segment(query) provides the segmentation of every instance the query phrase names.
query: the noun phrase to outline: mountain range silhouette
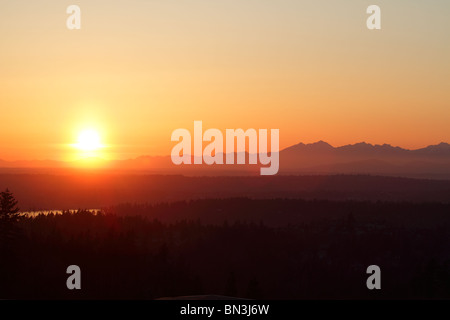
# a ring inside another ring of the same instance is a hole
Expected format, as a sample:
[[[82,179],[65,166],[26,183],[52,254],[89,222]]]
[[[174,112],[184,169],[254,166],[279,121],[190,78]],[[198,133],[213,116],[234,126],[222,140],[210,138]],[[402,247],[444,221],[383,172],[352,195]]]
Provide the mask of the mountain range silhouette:
[[[363,142],[335,147],[324,141],[319,141],[311,144],[300,143],[286,148],[280,151],[280,169],[279,174],[358,174],[389,175],[410,177],[450,179],[450,144],[444,142],[418,149],[412,150],[386,144],[380,145]],[[133,159],[121,160],[85,159],[69,162],[49,160],[15,161],[8,161],[0,160],[0,171],[4,172],[10,169],[51,169],[78,168],[87,163],[91,163],[91,168],[118,171],[132,171],[170,174],[203,175],[239,175],[256,174],[261,165],[223,165],[219,166],[195,165],[187,165],[175,166],[171,161],[170,156],[141,156]]]

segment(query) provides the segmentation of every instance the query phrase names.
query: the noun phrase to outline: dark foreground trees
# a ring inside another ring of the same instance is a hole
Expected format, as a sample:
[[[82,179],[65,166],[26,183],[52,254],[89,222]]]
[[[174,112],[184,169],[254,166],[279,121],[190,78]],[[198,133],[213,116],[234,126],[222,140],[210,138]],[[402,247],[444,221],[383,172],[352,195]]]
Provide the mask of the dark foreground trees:
[[[42,215],[32,218],[21,218],[18,223],[23,235],[15,244],[13,253],[17,256],[15,267],[10,255],[0,257],[0,264],[9,268],[0,289],[0,298],[26,298],[147,299],[192,295],[230,295],[245,298],[282,299],[365,299],[450,298],[450,204],[423,204],[355,202],[329,202],[323,201],[226,199],[164,204],[151,207],[146,214],[137,215],[138,207],[110,208],[110,212],[127,211],[125,215],[80,211],[74,214],[67,212],[61,215]],[[66,268],[74,264],[81,268],[82,290],[68,290]],[[381,290],[368,290],[366,286],[368,265],[378,265],[381,269]]]

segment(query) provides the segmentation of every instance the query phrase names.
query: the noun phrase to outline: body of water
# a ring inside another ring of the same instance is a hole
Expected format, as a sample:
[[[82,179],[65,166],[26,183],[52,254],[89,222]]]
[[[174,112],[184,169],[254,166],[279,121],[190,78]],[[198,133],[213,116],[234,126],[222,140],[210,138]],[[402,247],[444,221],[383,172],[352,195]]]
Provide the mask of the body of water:
[[[22,216],[31,217],[35,217],[42,214],[43,215],[47,215],[51,214],[56,215],[61,215],[65,212],[69,212],[73,214],[79,211],[88,211],[92,213],[97,213],[103,211],[100,209],[85,209],[81,210],[77,209],[71,209],[69,210],[44,210],[32,211],[20,212],[21,217]]]

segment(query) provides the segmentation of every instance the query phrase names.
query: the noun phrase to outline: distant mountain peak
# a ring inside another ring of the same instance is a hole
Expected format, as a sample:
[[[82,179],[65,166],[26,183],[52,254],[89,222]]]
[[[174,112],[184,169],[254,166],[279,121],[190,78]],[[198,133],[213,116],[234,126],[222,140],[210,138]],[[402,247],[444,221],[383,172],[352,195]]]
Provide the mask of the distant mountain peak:
[[[444,148],[450,147],[450,144],[449,144],[445,142],[441,142],[438,144],[434,145],[430,145],[424,148],[429,148],[442,147],[446,147]]]
[[[322,140],[316,142],[304,145],[303,146],[304,148],[312,150],[330,150],[335,148],[323,140]]]
[[[379,144],[373,144],[365,142],[358,142],[360,143],[346,145],[341,147],[336,148],[339,149],[343,150],[364,151],[375,151],[379,152],[384,151],[403,151],[407,149],[405,149],[398,147],[393,147],[392,145],[388,144],[385,143],[381,145]]]
[[[449,144],[445,142],[442,142],[437,145],[437,146],[441,147],[450,148],[450,144]]]
[[[421,149],[415,150],[416,151],[422,153],[427,153],[438,154],[436,153],[442,154],[440,153],[450,154],[450,144],[443,142],[440,143],[436,145],[430,145]]]
[[[301,151],[327,151],[334,150],[335,148],[326,142],[322,140],[316,142],[307,144],[301,142],[288,148],[284,149],[284,151],[290,151],[294,152]]]
[[[333,147],[330,144],[322,140],[320,140],[314,143],[308,145],[324,146],[329,147]]]

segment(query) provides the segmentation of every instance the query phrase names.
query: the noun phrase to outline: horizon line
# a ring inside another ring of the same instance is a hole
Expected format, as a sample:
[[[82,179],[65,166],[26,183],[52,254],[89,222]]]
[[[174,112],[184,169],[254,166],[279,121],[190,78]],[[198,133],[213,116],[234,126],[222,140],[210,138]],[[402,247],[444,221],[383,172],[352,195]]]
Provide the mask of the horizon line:
[[[375,144],[364,141],[358,142],[351,144],[351,143],[338,146],[331,145],[331,144],[323,140],[318,140],[318,141],[310,143],[299,142],[299,143],[291,145],[282,149],[277,152],[279,153],[293,147],[302,145],[305,146],[309,146],[319,144],[326,144],[335,149],[350,146],[363,145],[367,145],[373,147],[382,147],[384,146],[401,149],[407,151],[415,151],[425,149],[429,147],[444,145],[450,146],[450,143],[442,141],[436,144],[430,144],[423,147],[418,148],[414,149],[410,149],[398,146],[394,146],[390,144],[386,143],[380,144]],[[148,157],[170,157],[170,154],[162,155],[155,155],[143,154],[137,156],[128,158],[120,159],[105,159],[101,157],[89,157],[81,158],[74,160],[59,160],[44,158],[46,159],[35,159],[7,160],[0,158],[0,161],[12,163],[17,162],[42,162],[47,161],[69,163],[77,162],[85,160],[94,160],[92,159],[107,161],[120,161],[135,160],[139,158]],[[234,152],[234,154],[244,153],[248,154],[248,151],[242,151],[238,152]],[[220,152],[219,154],[226,155],[227,153]],[[194,157],[192,154],[189,156]]]

